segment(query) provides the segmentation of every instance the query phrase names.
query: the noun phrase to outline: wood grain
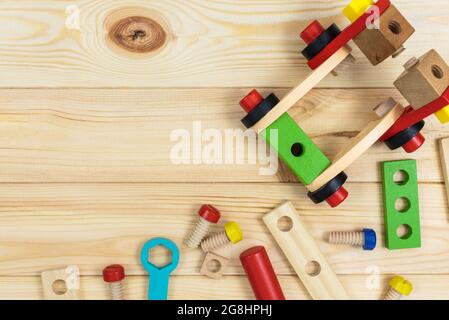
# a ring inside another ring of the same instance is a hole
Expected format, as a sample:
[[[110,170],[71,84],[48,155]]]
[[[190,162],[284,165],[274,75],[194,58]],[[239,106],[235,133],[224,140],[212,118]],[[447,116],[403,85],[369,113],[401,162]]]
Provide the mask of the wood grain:
[[[310,71],[300,53],[305,44],[299,39],[299,33],[311,20],[319,18],[325,26],[336,21],[342,28],[348,24],[341,11],[349,1],[335,0],[320,1],[274,0],[237,1],[233,0],[208,1],[160,0],[39,0],[5,0],[0,2],[0,21],[6,29],[0,37],[1,72],[0,86],[5,87],[222,87],[250,86],[261,87],[293,87],[306,77]],[[445,0],[432,0],[432,5],[414,0],[396,0],[395,4],[416,29],[416,34],[406,43],[407,51],[396,60],[389,59],[379,67],[373,67],[357,48],[354,54],[358,60],[356,65],[336,78],[330,77],[319,85],[323,87],[353,87],[355,82],[358,87],[390,87],[393,81],[401,72],[401,64],[413,56],[420,56],[426,48],[436,48],[447,60],[449,53],[447,18],[449,11]],[[134,54],[119,53],[108,44],[108,30],[105,26],[109,16],[122,12],[134,12],[136,9],[162,25],[167,36],[166,45],[154,55],[138,57]],[[80,23],[76,23],[72,11],[66,14],[68,6],[78,6]],[[79,29],[72,29],[72,24],[79,24]]]
[[[317,206],[310,202],[297,184],[160,184],[0,184],[0,276],[23,275],[36,275],[45,270],[56,269],[74,264],[79,266],[83,275],[100,275],[104,266],[116,263],[124,265],[130,275],[146,275],[138,260],[140,248],[146,240],[160,235],[176,242],[181,247],[181,261],[175,275],[198,275],[204,254],[199,250],[187,250],[182,243],[197,218],[197,211],[202,203],[213,203],[224,215],[222,223],[229,221],[238,221],[241,225],[246,239],[255,239],[266,245],[276,270],[279,274],[293,274],[293,270],[277,247],[262,221],[262,217],[286,200],[292,200],[313,237],[337,274],[364,274],[366,269],[373,265],[379,267],[382,273],[419,274],[446,274],[449,267],[449,210],[446,203],[444,186],[440,184],[421,184],[420,189],[423,245],[421,249],[392,252],[383,248],[383,208],[380,183],[347,184],[351,197],[340,207],[332,211],[325,205]],[[327,244],[327,232],[343,230],[360,230],[367,227],[375,229],[379,236],[379,249],[371,252]],[[238,259],[232,259],[226,274],[243,274],[242,269]]]
[[[171,299],[254,299],[252,292],[238,260],[232,259],[223,279],[217,281],[198,275],[204,255],[198,250],[186,250],[181,241],[189,232],[201,204],[212,203],[223,212],[225,219],[241,222],[246,242],[219,252],[231,257],[248,244],[264,244],[268,250],[287,297],[291,299],[308,299],[308,294],[263,224],[262,217],[286,200],[292,201],[319,247],[351,296],[360,299],[380,299],[392,274],[401,274],[412,280],[416,289],[411,299],[449,299],[449,207],[446,199],[437,141],[449,136],[449,129],[432,116],[424,131],[428,142],[419,152],[409,155],[377,144],[348,168],[350,198],[339,208],[332,210],[325,205],[313,205],[305,194],[307,190],[282,169],[279,175],[260,176],[258,164],[234,165],[173,165],[169,156],[173,144],[169,136],[176,129],[192,130],[193,121],[201,121],[203,128],[244,129],[239,120],[245,115],[237,103],[251,88],[258,88],[265,95],[274,91],[281,98],[311,73],[299,51],[304,47],[298,33],[312,20],[318,18],[325,25],[335,22],[344,27],[348,23],[340,12],[350,0],[303,1],[249,0],[181,0],[2,0],[0,4],[0,57],[0,299],[43,299],[40,272],[75,265],[80,265],[82,286],[81,297],[85,299],[107,299],[106,287],[100,276],[103,267],[113,263],[123,264],[127,271],[126,291],[128,298],[145,299],[148,277],[138,261],[139,247],[152,236],[166,236],[177,242],[182,249],[181,264],[172,281]],[[407,50],[397,59],[389,59],[374,68],[352,42],[356,63],[337,77],[328,77],[291,109],[290,113],[328,156],[333,159],[372,119],[371,108],[391,96],[404,105],[405,101],[392,86],[406,61],[433,48],[449,61],[447,17],[449,12],[446,0],[423,2],[412,0],[395,0],[395,4],[418,32],[406,43]],[[378,230],[379,240],[383,244],[383,212],[379,162],[410,158],[417,159],[420,184],[423,248],[392,253],[383,248],[370,252],[326,244],[327,232],[368,227]],[[135,16],[151,19],[146,26],[135,20],[121,35],[127,45],[141,45],[145,50],[120,49],[111,39],[117,22]],[[382,273],[380,287],[373,290],[366,289],[367,271]]]
[[[215,128],[222,132],[226,129],[244,129],[239,121],[245,115],[237,103],[250,89],[124,89],[120,90],[88,89],[58,89],[44,90],[22,89],[0,90],[0,182],[241,182],[279,182],[278,176],[259,176],[259,165],[173,165],[170,159],[170,150],[177,143],[170,141],[170,134],[177,129],[185,129],[192,133],[193,121],[201,121],[202,129]],[[399,102],[405,103],[396,90],[366,89],[315,89],[289,112],[330,158],[334,158],[372,119],[372,108],[392,95]],[[378,162],[411,158],[418,159],[419,180],[425,182],[443,182],[436,139],[449,136],[449,127],[441,125],[436,118],[430,117],[424,132],[428,142],[414,155],[408,155],[401,150],[391,151],[384,145],[378,143],[347,169],[351,182],[380,182]],[[286,95],[287,89],[263,89],[264,94],[274,91],[281,96]]]
[[[254,296],[245,276],[227,276],[221,280],[217,280],[196,276],[172,276],[170,286],[169,299],[180,300],[254,300]],[[381,275],[378,281],[372,282],[368,275],[345,275],[339,277],[351,296],[355,299],[363,299],[378,300],[383,297],[388,286],[388,282],[393,275]],[[43,299],[39,277],[0,277],[0,299],[14,300],[21,299],[33,300]],[[406,277],[413,283],[415,290],[408,299],[426,300],[431,299],[439,300],[449,299],[449,292],[446,287],[449,280],[449,275],[411,275]],[[81,277],[82,299],[99,300],[105,300],[109,299],[108,291],[101,277]],[[279,276],[280,282],[287,299],[305,300],[311,299],[299,279],[295,276]],[[146,294],[148,277],[132,276],[125,279],[124,286],[126,299],[145,300]],[[379,285],[371,289],[367,289],[367,283]],[[220,290],[216,291],[218,286]]]

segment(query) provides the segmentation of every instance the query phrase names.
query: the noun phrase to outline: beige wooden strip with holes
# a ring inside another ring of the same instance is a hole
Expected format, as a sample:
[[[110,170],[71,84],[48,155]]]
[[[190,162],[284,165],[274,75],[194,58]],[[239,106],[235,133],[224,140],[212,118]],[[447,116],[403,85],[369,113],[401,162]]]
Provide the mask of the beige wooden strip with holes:
[[[286,95],[274,108],[257,123],[251,128],[258,132],[263,131],[290,109],[321,81],[333,70],[349,56],[351,52],[351,48],[348,45],[339,50],[319,67],[311,72],[311,74],[295,88]]]
[[[441,139],[440,142],[440,154],[441,160],[444,179],[445,184],[446,188],[447,197],[446,198],[448,202],[449,200],[449,139],[447,138],[445,139]]]
[[[329,264],[298,215],[295,208],[291,202],[287,202],[270,213],[266,215],[263,219],[278,244],[312,297],[317,300],[346,300],[350,298],[346,291]],[[291,224],[288,230],[281,230],[279,224],[281,218],[288,218]],[[315,267],[315,270],[306,270],[309,264]]]
[[[403,114],[404,110],[403,106],[399,104],[394,105],[392,110],[381,119],[370,122],[356,137],[351,140],[348,144],[336,157],[333,161],[330,167],[325,170],[322,174],[309,185],[307,186],[308,190],[315,192],[342,172],[353,163],[374,144],[381,138],[384,134],[399,118]]]

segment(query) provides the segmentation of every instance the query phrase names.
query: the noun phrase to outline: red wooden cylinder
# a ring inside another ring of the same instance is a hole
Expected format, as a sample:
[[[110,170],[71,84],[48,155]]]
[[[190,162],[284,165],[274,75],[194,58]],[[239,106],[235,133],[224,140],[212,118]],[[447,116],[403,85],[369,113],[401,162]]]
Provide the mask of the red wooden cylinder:
[[[248,113],[249,113],[262,102],[263,102],[264,99],[256,89],[254,89],[246,96],[240,101],[240,106]]]
[[[301,33],[300,36],[304,41],[305,43],[309,45],[311,43],[326,30],[324,28],[319,21],[315,20],[307,26]]]
[[[345,200],[346,200],[349,195],[349,192],[342,186],[333,194],[328,198],[326,200],[329,205],[333,208],[335,208],[339,206]]]
[[[272,265],[265,248],[261,246],[257,246],[247,250],[240,255],[240,259],[253,290],[257,300],[285,300],[285,297],[279,282]]]
[[[407,143],[403,146],[403,149],[408,153],[413,153],[419,149],[425,142],[425,137],[420,133],[419,133]]]

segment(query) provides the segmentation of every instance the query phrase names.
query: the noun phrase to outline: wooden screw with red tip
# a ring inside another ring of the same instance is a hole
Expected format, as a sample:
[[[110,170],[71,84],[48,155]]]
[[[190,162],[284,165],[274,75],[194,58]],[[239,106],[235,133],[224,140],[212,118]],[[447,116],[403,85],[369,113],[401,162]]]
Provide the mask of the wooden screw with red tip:
[[[107,267],[103,271],[103,277],[104,281],[108,283],[110,289],[111,295],[112,300],[124,300],[124,292],[122,282],[125,277],[125,272],[123,266],[119,265],[112,265]]]
[[[199,211],[199,219],[195,227],[191,233],[188,237],[185,242],[186,246],[193,249],[198,248],[200,244],[206,236],[212,224],[216,224],[220,221],[221,216],[220,212],[214,207],[210,205],[203,205]]]

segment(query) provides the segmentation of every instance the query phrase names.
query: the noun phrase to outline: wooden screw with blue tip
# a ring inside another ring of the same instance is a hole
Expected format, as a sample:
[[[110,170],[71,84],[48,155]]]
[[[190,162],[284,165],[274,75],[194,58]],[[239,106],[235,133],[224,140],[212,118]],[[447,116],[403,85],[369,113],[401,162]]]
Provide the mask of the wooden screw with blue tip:
[[[362,247],[366,251],[371,251],[375,249],[377,244],[377,237],[376,232],[372,229],[364,229],[359,232],[345,232],[341,231],[335,232],[330,232],[328,240],[330,244],[341,245],[339,244],[345,245],[349,245],[357,247]]]

